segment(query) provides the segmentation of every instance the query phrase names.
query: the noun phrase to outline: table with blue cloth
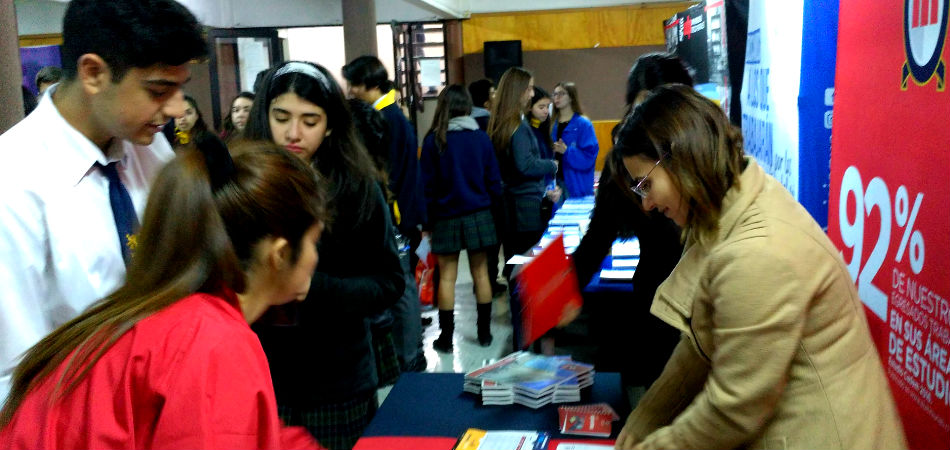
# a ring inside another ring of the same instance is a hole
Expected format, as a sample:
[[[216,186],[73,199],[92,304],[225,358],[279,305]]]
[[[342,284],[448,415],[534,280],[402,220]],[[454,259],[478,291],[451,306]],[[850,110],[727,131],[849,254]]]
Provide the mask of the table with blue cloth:
[[[559,347],[565,346],[579,350],[570,354],[577,360],[595,364],[599,370],[612,371],[619,370],[619,365],[614,363],[619,354],[616,343],[625,341],[619,331],[625,328],[617,322],[615,302],[628,300],[633,291],[632,277],[639,259],[639,241],[635,237],[628,240],[617,240],[614,244],[614,250],[602,261],[601,270],[594,274],[589,284],[582,288],[584,307],[581,317],[566,328],[553,330],[550,336],[557,337]],[[571,254],[579,243],[587,228],[594,205],[594,196],[569,199],[556,211],[540,241],[533,251],[538,252],[560,234],[564,237],[565,252]],[[522,259],[514,259],[507,262],[513,265],[509,282],[514,345],[516,349],[525,348],[529,343],[524,342],[521,331],[520,296],[517,278]],[[589,353],[593,351],[597,353],[596,358]]]
[[[596,372],[593,386],[583,389],[580,402],[573,403],[551,404],[535,409],[520,405],[482,405],[480,396],[463,391],[464,373],[413,373],[402,374],[366,429],[355,449],[386,448],[413,448],[419,450],[430,448],[450,449],[457,438],[469,428],[489,430],[532,430],[550,432],[553,441],[590,441],[583,436],[565,435],[559,432],[557,408],[562,405],[573,405],[605,402],[611,405],[622,419],[614,423],[610,439],[615,439],[630,411],[626,397],[622,390],[619,374]]]

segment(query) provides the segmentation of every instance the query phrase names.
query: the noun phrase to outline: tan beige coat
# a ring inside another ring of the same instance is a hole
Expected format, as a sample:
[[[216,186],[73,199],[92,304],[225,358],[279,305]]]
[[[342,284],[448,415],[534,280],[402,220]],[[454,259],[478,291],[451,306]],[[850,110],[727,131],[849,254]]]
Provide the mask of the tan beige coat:
[[[903,430],[877,353],[870,336],[863,307],[839,252],[809,215],[780,184],[750,158],[740,180],[740,189],[733,188],[726,195],[717,238],[705,247],[689,242],[680,263],[658,290],[651,311],[661,319],[683,331],[684,336],[662,374],[627,421],[628,428],[645,448],[721,448],[894,449],[907,448]]]

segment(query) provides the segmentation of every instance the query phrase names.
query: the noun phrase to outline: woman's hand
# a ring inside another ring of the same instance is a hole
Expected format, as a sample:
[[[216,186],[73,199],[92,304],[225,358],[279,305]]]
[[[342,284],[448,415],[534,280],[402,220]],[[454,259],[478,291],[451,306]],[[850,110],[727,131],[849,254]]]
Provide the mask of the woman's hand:
[[[553,143],[553,152],[561,154],[565,153],[567,149],[567,145],[564,143],[563,139],[559,139],[557,142]]]
[[[634,449],[640,443],[641,439],[640,437],[634,435],[633,427],[629,420],[628,420],[619,434],[615,442],[615,449]]]
[[[563,193],[563,192],[560,186],[555,186],[555,188],[551,190],[546,191],[546,195],[549,200],[553,203],[558,203]]]

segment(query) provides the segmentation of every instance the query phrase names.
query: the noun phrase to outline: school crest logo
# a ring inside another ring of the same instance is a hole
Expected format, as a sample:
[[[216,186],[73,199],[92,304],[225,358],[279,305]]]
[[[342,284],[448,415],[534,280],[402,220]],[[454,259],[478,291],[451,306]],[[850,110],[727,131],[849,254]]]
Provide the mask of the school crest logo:
[[[904,43],[906,60],[902,68],[901,89],[906,90],[911,76],[917,85],[926,85],[931,79],[936,78],[938,91],[943,91],[945,87],[946,66],[941,57],[945,43],[948,19],[948,0],[905,0],[904,23]]]

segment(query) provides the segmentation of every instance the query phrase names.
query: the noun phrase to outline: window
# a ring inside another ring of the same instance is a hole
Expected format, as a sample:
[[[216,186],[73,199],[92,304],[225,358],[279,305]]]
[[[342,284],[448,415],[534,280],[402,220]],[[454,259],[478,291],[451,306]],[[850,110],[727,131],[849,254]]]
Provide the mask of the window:
[[[422,99],[437,97],[447,82],[445,50],[445,35],[443,23],[437,22],[433,23],[402,23],[393,25],[395,80],[398,90],[402,96],[401,104],[407,106],[414,120],[415,111],[421,111]]]

